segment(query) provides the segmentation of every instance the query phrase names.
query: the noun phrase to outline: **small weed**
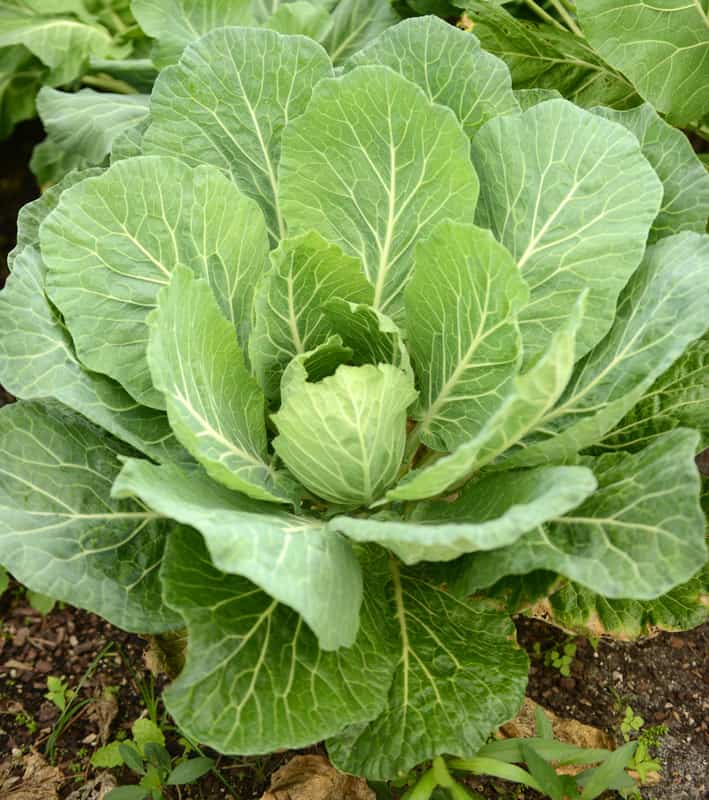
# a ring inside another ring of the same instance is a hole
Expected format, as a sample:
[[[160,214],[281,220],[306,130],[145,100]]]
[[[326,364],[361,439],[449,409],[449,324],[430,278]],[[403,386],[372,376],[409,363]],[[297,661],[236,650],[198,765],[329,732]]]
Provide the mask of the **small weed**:
[[[638,775],[642,785],[646,782],[650,773],[661,771],[662,766],[656,755],[656,751],[660,744],[663,736],[668,732],[668,728],[664,725],[645,727],[645,720],[635,712],[631,705],[627,705],[623,719],[620,725],[621,734],[626,742],[636,740],[637,747],[630,766]]]
[[[76,693],[69,689],[67,684],[64,678],[59,678],[51,676],[47,679],[48,692],[43,696],[50,701],[61,711],[65,711],[68,702],[74,699]]]
[[[575,642],[566,642],[560,650],[556,648],[546,653],[544,657],[544,664],[548,667],[550,666],[558,670],[561,675],[567,677],[571,675],[571,667],[577,650],[577,646]]]
[[[624,718],[621,723],[620,727],[623,737],[626,742],[630,740],[631,736],[641,730],[645,723],[644,719],[635,713],[632,707],[629,704],[626,708]]]
[[[38,728],[37,722],[29,715],[23,712],[20,712],[15,715],[14,720],[17,725],[25,728],[31,735],[35,734]]]

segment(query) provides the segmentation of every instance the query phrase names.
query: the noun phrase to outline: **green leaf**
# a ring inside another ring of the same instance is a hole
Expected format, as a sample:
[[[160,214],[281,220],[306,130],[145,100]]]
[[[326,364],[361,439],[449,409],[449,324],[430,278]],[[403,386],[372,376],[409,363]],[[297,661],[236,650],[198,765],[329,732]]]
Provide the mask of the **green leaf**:
[[[596,483],[592,473],[584,467],[553,467],[526,471],[518,471],[492,475],[467,484],[456,499],[420,504],[408,519],[335,517],[328,525],[358,542],[375,542],[394,552],[406,565],[424,561],[445,561],[476,550],[489,550],[511,544],[523,534],[549,519],[572,510],[595,491]]]
[[[303,112],[311,96],[312,87],[322,78],[332,74],[332,67],[326,54],[316,42],[300,37],[286,37],[271,31],[241,28],[227,28],[212,32],[187,49],[176,67],[161,72],[151,96],[152,125],[144,136],[145,152],[156,152],[177,156],[190,165],[210,163],[229,173],[242,191],[259,203],[265,214],[269,230],[275,242],[286,235],[278,195],[281,138],[285,125]],[[215,87],[220,98],[215,102]]]
[[[702,335],[707,327],[705,310],[709,305],[709,236],[687,232],[662,239],[648,248],[643,262],[624,289],[619,301],[613,326],[607,335],[578,365],[563,395],[554,409],[546,414],[536,439],[512,454],[505,462],[505,467],[529,465],[566,458],[600,440],[627,412],[660,375],[680,356],[688,345]]]
[[[479,604],[457,600],[442,590],[413,576],[402,574],[392,565],[392,613],[399,628],[387,640],[398,661],[386,708],[373,722],[353,725],[326,743],[330,758],[339,769],[375,780],[390,779],[439,754],[474,755],[497,726],[515,715],[523,699],[527,679],[528,661],[526,655],[513,641],[514,629],[509,618]]]
[[[30,589],[27,590],[27,598],[30,606],[36,611],[42,615],[45,616],[52,611],[56,603],[56,599],[53,597],[40,592],[33,591]]]
[[[6,592],[9,586],[10,580],[8,572],[4,568],[0,566],[0,597]]]
[[[525,573],[538,569],[554,570],[595,591],[612,598],[654,599],[690,578],[706,557],[703,516],[699,504],[699,478],[694,462],[697,434],[684,428],[663,435],[637,454],[609,454],[587,461],[598,481],[599,490],[574,511],[522,536],[513,546],[465,557],[458,563],[453,581],[456,590],[466,594],[493,583],[504,575]]]
[[[348,506],[368,504],[377,499],[395,479],[403,457],[406,433],[406,410],[416,397],[411,376],[390,365],[381,364],[356,367],[341,365],[333,375],[315,384],[302,380],[284,390],[282,407],[272,418],[280,434],[273,441],[273,447],[289,469],[310,491],[332,502]]]
[[[209,772],[215,767],[215,763],[212,759],[205,757],[199,757],[190,759],[179,764],[171,771],[166,780],[166,785],[181,785],[193,783]]]
[[[113,741],[108,744],[97,749],[91,757],[90,761],[91,765],[97,768],[110,769],[116,768],[124,765],[124,761],[120,751],[120,741]]]
[[[699,119],[706,113],[709,106],[709,87],[705,78],[709,67],[709,21],[705,5],[698,0],[688,3],[678,0],[662,0],[652,3],[623,0],[577,0],[579,22],[589,42],[605,60],[628,76],[642,96],[651,102],[659,112],[666,114],[677,124]]]
[[[488,463],[533,429],[558,400],[571,375],[575,358],[575,338],[583,313],[585,294],[582,294],[569,315],[564,326],[553,334],[548,349],[526,373],[515,380],[513,388],[480,432],[472,439],[431,464],[412,471],[393,489],[386,494],[388,500],[414,500],[437,496],[466,479],[477,469]]]
[[[170,284],[159,293],[157,308],[149,319],[150,336],[147,354],[154,385],[164,394],[169,421],[179,440],[205,468],[210,476],[226,486],[256,499],[285,503],[293,493],[289,479],[283,480],[270,462],[265,424],[265,405],[263,393],[246,368],[233,325],[223,317],[207,283],[194,277],[189,269],[178,266],[173,272]]]
[[[171,465],[157,467],[146,461],[129,459],[114,484],[114,495],[120,497],[137,496],[150,507],[200,531],[203,535],[212,560],[219,570],[248,578],[279,601],[297,610],[314,631],[324,650],[351,645],[357,633],[362,590],[362,580],[359,565],[347,541],[327,531],[322,521],[284,512],[270,504],[257,502],[214,483],[199,471],[184,472]]]
[[[388,2],[373,2],[369,0],[340,0],[332,14],[332,25],[323,43],[334,63],[339,64],[389,27],[397,23],[400,18]]]
[[[175,159],[164,157],[141,157],[118,162],[98,177],[88,179],[66,190],[43,224],[40,235],[43,258],[48,267],[47,287],[50,298],[62,313],[74,341],[79,358],[86,367],[112,376],[138,401],[155,408],[164,408],[164,398],[152,385],[145,352],[148,338],[147,315],[155,306],[158,290],[169,282],[172,270],[181,263],[208,280],[226,316],[236,325],[247,317],[253,290],[268,249],[262,216],[254,203],[242,195],[228,178],[211,166],[190,169]]]
[[[661,209],[653,224],[649,238],[650,243],[666,236],[686,230],[705,233],[709,214],[709,175],[692,148],[686,135],[662,120],[648,103],[637,108],[625,111],[615,111],[605,108],[593,108],[593,112],[605,118],[623,125],[637,137],[643,153],[663,183],[664,194]]]
[[[146,718],[140,718],[132,724],[131,731],[134,742],[141,752],[144,752],[145,747],[149,742],[165,746],[165,738],[163,733],[157,724]]]
[[[151,56],[157,67],[162,68],[177,61],[185,47],[214,29],[226,26],[250,25],[254,22],[250,0],[132,0],[131,9],[143,31],[157,40]]]
[[[0,47],[0,141],[9,136],[16,124],[35,115],[35,95],[43,83],[47,69],[27,48],[21,46]]]
[[[243,578],[216,571],[196,533],[182,530],[169,539],[169,552],[162,575],[167,601],[182,614],[189,636],[186,665],[181,675],[164,693],[167,708],[181,730],[194,740],[215,748],[220,752],[244,755],[270,752],[281,747],[296,748],[306,746],[340,730],[342,726],[372,718],[383,709],[394,663],[381,626],[388,611],[374,569],[367,569],[368,582],[359,634],[353,647],[325,653],[301,618]],[[333,620],[339,624],[338,611],[333,611]]]
[[[489,229],[511,251],[531,291],[531,300],[520,316],[526,363],[547,346],[550,334],[563,324],[569,304],[585,287],[589,289],[584,318],[577,339],[577,360],[602,338],[613,322],[617,297],[642,258],[650,227],[661,205],[662,185],[641,152],[637,139],[628,131],[562,100],[549,100],[519,114],[495,118],[482,127],[473,141],[472,158],[481,180],[481,195],[476,222]]]
[[[435,450],[450,451],[469,440],[479,432],[511,389],[521,358],[521,346],[517,316],[529,299],[529,292],[510,253],[486,230],[458,223],[444,222],[435,229],[429,238],[417,246],[413,276],[404,292],[409,351],[420,382],[420,398],[411,415],[419,421],[411,437],[415,443],[420,440]]]
[[[105,800],[145,800],[148,796],[148,790],[140,786],[124,786],[111,789],[106,796]]]
[[[465,4],[468,12],[475,21],[475,33],[485,49],[503,60],[510,70],[514,89],[539,89],[556,91],[582,107],[604,105],[616,108],[633,107],[640,102],[634,87],[627,78],[607,64],[583,38],[547,25],[537,25],[515,17],[496,4],[485,0],[468,0]]]
[[[625,769],[630,766],[634,754],[637,747],[637,742],[630,742],[617,749],[597,768],[593,772],[591,777],[586,784],[581,794],[581,800],[592,800],[614,785],[618,778],[618,773],[624,774]]]
[[[561,779],[552,765],[541,756],[536,750],[533,745],[528,742],[523,742],[521,746],[525,761],[533,778],[541,785],[545,793],[549,796],[550,800],[564,800],[565,794]],[[537,710],[543,715],[543,711],[537,706]]]
[[[264,27],[287,35],[303,35],[321,42],[332,26],[332,19],[326,8],[313,3],[300,0],[295,0],[279,7],[267,20]]]
[[[466,133],[471,137],[484,122],[495,116],[518,111],[519,107],[512,92],[510,74],[504,63],[494,56],[482,50],[476,37],[434,17],[430,16],[405,21],[381,34],[374,42],[353,55],[345,65],[346,69],[363,65],[386,65],[420,87],[431,101],[448,107],[455,113]]]
[[[120,160],[143,155],[142,139],[145,132],[149,126],[150,118],[149,116],[130,127],[125,129],[117,135],[113,142],[111,151],[110,162],[112,164]]]
[[[525,111],[537,104],[549,100],[561,98],[562,95],[555,89],[531,88],[529,89],[519,89],[514,91],[514,96],[521,110]]]
[[[282,372],[293,357],[313,349],[327,341],[331,332],[325,313],[325,304],[333,298],[358,303],[366,303],[371,300],[373,292],[357,259],[345,255],[339,247],[330,244],[314,232],[296,238],[284,240],[271,255],[272,267],[262,280],[256,293],[254,309],[254,329],[249,345],[249,354],[253,371],[270,400],[278,397]]]
[[[165,535],[172,525],[134,501],[117,501],[110,498],[110,485],[120,469],[119,457],[130,454],[130,450],[80,418],[56,407],[21,401],[0,410],[0,563],[29,588],[101,615],[119,627],[136,632],[159,632],[175,628],[180,620],[163,605],[157,571],[162,559]]]
[[[396,319],[402,304],[402,291],[412,269],[415,241],[428,235],[443,218],[463,223],[472,219],[479,184],[469,161],[469,142],[451,111],[431,103],[422,90],[385,66],[358,67],[340,78],[320,81],[305,112],[289,124],[284,135],[280,174],[280,197],[284,215],[293,234],[314,229],[351,255],[358,256],[374,289],[373,307]]]

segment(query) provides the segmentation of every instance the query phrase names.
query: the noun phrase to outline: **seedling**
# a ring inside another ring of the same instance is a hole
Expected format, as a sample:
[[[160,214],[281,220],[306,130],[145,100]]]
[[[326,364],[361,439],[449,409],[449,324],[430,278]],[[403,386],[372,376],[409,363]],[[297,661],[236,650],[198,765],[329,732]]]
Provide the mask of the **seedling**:
[[[550,666],[558,670],[561,675],[567,677],[571,675],[571,667],[577,650],[577,646],[575,642],[566,642],[560,650],[557,648],[553,649],[545,654],[544,660],[545,666]]]

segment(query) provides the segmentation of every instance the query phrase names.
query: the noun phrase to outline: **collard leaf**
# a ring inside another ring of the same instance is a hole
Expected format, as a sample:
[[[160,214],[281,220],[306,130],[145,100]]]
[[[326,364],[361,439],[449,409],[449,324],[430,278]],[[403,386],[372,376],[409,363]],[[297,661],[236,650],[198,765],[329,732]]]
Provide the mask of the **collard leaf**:
[[[281,138],[285,125],[304,111],[314,85],[321,79],[332,74],[332,67],[327,55],[317,43],[301,37],[285,37],[272,31],[241,28],[225,28],[211,33],[186,50],[177,66],[162,72],[155,85],[151,99],[152,124],[144,137],[145,152],[163,153],[177,156],[190,165],[209,163],[230,174],[241,190],[261,204],[270,232],[275,241],[285,236],[285,225],[279,203],[278,190]]]
[[[556,89],[531,88],[529,89],[520,89],[514,90],[514,96],[521,110],[525,111],[537,104],[549,100],[562,98],[562,96]]]
[[[393,489],[386,494],[389,500],[414,500],[437,496],[466,479],[476,470],[491,461],[536,427],[545,414],[554,406],[571,376],[575,353],[575,338],[583,313],[584,294],[577,302],[563,327],[553,334],[549,348],[525,374],[517,378],[511,391],[480,432],[472,439],[431,464],[413,470]]]
[[[373,308],[397,319],[402,303],[401,294],[413,264],[413,250],[416,240],[425,237],[444,217],[461,223],[472,219],[479,185],[469,160],[469,142],[450,110],[432,104],[420,89],[385,66],[356,68],[340,78],[320,81],[304,114],[290,122],[284,137],[280,176],[280,199],[289,228],[294,233],[314,229],[351,255],[359,257],[374,288]]]
[[[371,2],[371,0],[340,0],[332,14],[332,25],[323,43],[334,63],[339,64],[389,27],[395,24],[401,19],[388,2]]]
[[[326,36],[332,24],[332,19],[327,9],[320,4],[298,0],[281,5],[266,21],[264,27],[288,35],[302,35],[320,41]]]
[[[325,313],[325,304],[332,299],[366,303],[371,300],[373,292],[357,259],[346,255],[335,245],[331,245],[313,232],[296,238],[284,240],[271,256],[272,268],[259,284],[254,307],[254,332],[249,345],[249,353],[253,370],[268,398],[277,398],[283,369],[294,356],[313,349],[326,341],[330,334],[330,328]]]
[[[339,769],[376,780],[387,780],[407,772],[420,763],[440,754],[472,756],[500,724],[515,716],[523,699],[527,679],[528,659],[513,641],[514,629],[508,617],[492,611],[485,605],[457,600],[446,592],[413,576],[403,574],[393,565],[392,574],[393,613],[398,624],[398,638],[388,638],[388,649],[395,650],[398,661],[386,708],[373,722],[351,726],[327,742],[330,758]]]
[[[148,116],[132,126],[125,129],[117,135],[112,144],[110,159],[111,164],[124,159],[144,155],[142,142],[143,136],[149,126],[150,117]]]
[[[115,625],[136,632],[159,632],[179,627],[179,618],[163,604],[158,574],[167,532],[174,533],[174,525],[137,502],[110,499],[111,482],[120,469],[119,458],[132,451],[79,417],[55,407],[27,401],[5,406],[0,413],[0,563],[29,588],[99,614]]]
[[[280,747],[304,747],[340,730],[343,725],[372,718],[383,709],[394,664],[385,636],[386,603],[371,571],[364,603],[360,633],[352,648],[323,653],[316,639],[298,615],[243,578],[218,571],[212,564],[200,537],[192,531],[180,531],[170,538],[165,566],[161,574],[168,603],[181,613],[189,633],[186,665],[181,675],[165,692],[165,704],[178,725],[189,736],[224,753],[253,754],[271,752]]]
[[[697,0],[689,4],[679,0],[660,0],[652,3],[623,0],[577,0],[578,19],[588,40],[603,58],[630,78],[641,95],[652,103],[657,110],[667,115],[677,124],[699,119],[706,114],[709,103],[709,88],[706,77],[709,66],[709,21],[705,4]]]
[[[409,351],[420,382],[420,397],[412,415],[420,422],[411,437],[434,449],[448,452],[473,438],[482,428],[511,389],[521,358],[521,344],[517,316],[529,299],[529,291],[510,253],[486,230],[458,223],[444,222],[434,230],[431,236],[416,247],[414,274],[404,292]]]
[[[132,459],[127,461],[114,486],[114,495],[121,497],[137,496],[150,507],[200,531],[204,537],[211,559],[218,570],[248,578],[274,598],[299,612],[318,637],[321,647],[328,650],[351,645],[357,633],[362,592],[362,579],[358,562],[346,540],[325,530],[322,522],[283,511],[272,505],[256,501],[216,484],[198,470],[183,471],[173,465],[155,466],[146,461]]]
[[[33,116],[35,112],[35,96],[44,79],[47,68],[25,47],[20,45],[0,48],[0,141],[8,136],[16,124]]]
[[[146,317],[155,305],[158,290],[168,283],[174,266],[182,264],[208,279],[227,317],[236,324],[244,319],[268,249],[264,222],[256,205],[241,194],[229,179],[213,167],[203,166],[192,170],[173,158],[145,157],[116,162],[103,174],[67,189],[43,224],[40,235],[43,258],[48,267],[47,292],[62,313],[73,338],[79,358],[86,367],[113,376],[139,403],[163,409],[163,397],[152,385],[145,352],[148,336]]]
[[[658,438],[644,450],[634,454],[609,454],[587,461],[598,481],[599,490],[574,511],[524,535],[511,547],[464,557],[458,565],[453,583],[457,591],[465,594],[492,584],[504,575],[525,573],[538,569],[554,570],[609,598],[655,599],[691,577],[706,558],[703,517],[699,503],[699,478],[694,462],[697,434],[686,429],[678,429]]]
[[[375,542],[392,551],[407,565],[423,561],[447,561],[469,552],[495,549],[512,543],[523,534],[551,518],[571,511],[596,490],[596,482],[591,471],[583,467],[550,467],[496,474],[469,483],[455,500],[433,502],[417,505],[410,518],[403,520],[383,516],[379,518],[335,517],[328,525],[358,542]]]
[[[709,175],[695,154],[686,135],[661,119],[648,103],[634,109],[623,111],[616,111],[606,108],[593,108],[594,113],[625,126],[638,138],[643,153],[663,183],[664,192],[662,206],[650,232],[649,241],[653,242],[663,237],[686,230],[702,233],[706,231],[709,214]]]
[[[186,46],[216,28],[239,25],[251,25],[254,21],[251,6],[251,0],[132,0],[131,9],[143,31],[158,40],[152,52],[153,61],[160,69],[176,62]]]
[[[565,320],[565,309],[585,287],[589,289],[585,316],[577,338],[577,359],[599,341],[612,325],[618,294],[641,261],[650,227],[659,210],[662,197],[662,185],[641,152],[636,138],[625,129],[587,112],[564,100],[549,100],[519,114],[495,118],[482,127],[473,141],[472,156],[482,184],[477,223],[490,229],[511,252],[531,290],[531,301],[520,316],[526,363],[547,346],[550,334]],[[573,129],[574,137],[563,134]]]
[[[633,276],[621,295],[613,326],[607,335],[579,364],[557,406],[545,416],[538,436],[506,459],[506,466],[526,466],[565,458],[599,441],[626,413],[659,376],[680,356],[688,345],[702,335],[707,327],[705,310],[709,301],[709,236],[688,232],[662,239],[647,249],[642,265]]]
[[[4,333],[0,340],[0,383],[17,398],[28,399],[55,398],[114,435],[157,461],[183,461],[187,456],[174,437],[164,413],[140,405],[116,383],[104,375],[85,370],[77,359],[71,338],[59,315],[47,299],[44,289],[46,270],[39,251],[38,232],[40,223],[55,205],[62,190],[82,179],[87,174],[73,173],[58,186],[47,190],[40,199],[23,207],[18,218],[18,245],[9,258],[12,271],[0,296],[0,326]]]
[[[310,491],[334,503],[350,506],[366,505],[379,498],[396,477],[401,464],[406,436],[406,410],[416,397],[411,376],[389,364],[354,366],[340,366],[333,375],[317,383],[310,383],[302,379],[284,388],[281,409],[271,417],[279,432],[272,445],[287,467]]]
[[[157,308],[149,319],[150,335],[147,357],[155,387],[164,393],[170,423],[177,437],[213,478],[228,487],[256,499],[277,502],[288,502],[289,479],[283,481],[271,463],[267,450],[264,395],[246,367],[233,325],[222,316],[209,286],[204,280],[196,279],[187,267],[176,267],[169,285],[159,293]]]
[[[364,65],[386,65],[421,87],[431,101],[448,107],[453,110],[467,134],[471,137],[484,122],[495,116],[518,111],[519,107],[512,92],[510,74],[504,63],[494,56],[482,50],[476,37],[432,16],[407,20],[386,31],[373,42],[351,57],[344,67],[349,68]]]
[[[484,49],[494,54],[505,62],[510,70],[514,88],[555,90],[582,107],[603,105],[615,108],[630,108],[641,102],[633,85],[625,76],[607,64],[583,38],[547,25],[538,25],[514,16],[497,4],[483,0],[467,0],[466,7],[475,22],[474,30]]]

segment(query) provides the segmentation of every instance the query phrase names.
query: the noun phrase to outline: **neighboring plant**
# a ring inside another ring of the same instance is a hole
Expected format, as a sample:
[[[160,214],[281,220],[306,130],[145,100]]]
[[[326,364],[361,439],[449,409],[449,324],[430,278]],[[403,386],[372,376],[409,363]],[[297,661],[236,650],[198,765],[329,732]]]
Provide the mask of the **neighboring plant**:
[[[58,708],[61,712],[66,711],[67,703],[74,699],[76,693],[69,688],[65,678],[58,678],[55,676],[49,676],[47,679],[47,692],[44,696]]]
[[[522,112],[505,64],[481,49],[475,37],[430,17],[392,26],[335,71],[327,52],[314,41],[254,28],[218,28],[187,47],[178,64],[161,72],[152,93],[147,129],[106,168],[74,173],[22,211],[10,278],[0,300],[0,381],[21,401],[0,411],[0,562],[29,585],[102,615],[126,630],[152,634],[187,629],[186,666],[164,694],[167,709],[187,736],[225,753],[254,754],[326,740],[332,762],[345,771],[385,781],[441,754],[474,757],[493,730],[515,715],[524,695],[529,660],[514,641],[510,598],[544,598],[568,579],[597,596],[650,602],[690,580],[707,558],[695,458],[709,427],[705,413],[657,432],[648,415],[645,442],[598,455],[595,450],[668,370],[695,369],[690,347],[705,333],[709,303],[709,179],[686,140],[646,106],[627,112],[581,109],[567,100],[524,97]],[[608,762],[623,769],[628,749]]]
[[[553,649],[545,654],[544,660],[545,666],[551,666],[559,671],[562,676],[568,677],[571,673],[571,667],[576,653],[577,647],[574,642],[566,642],[561,649]]]

